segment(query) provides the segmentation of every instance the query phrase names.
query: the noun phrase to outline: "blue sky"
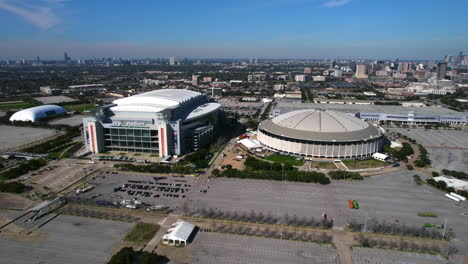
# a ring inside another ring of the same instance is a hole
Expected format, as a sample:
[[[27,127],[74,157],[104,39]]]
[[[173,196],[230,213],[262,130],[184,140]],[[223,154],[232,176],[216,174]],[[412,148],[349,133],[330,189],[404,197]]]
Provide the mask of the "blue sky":
[[[361,58],[440,59],[447,54],[455,54],[461,50],[468,54],[468,0],[261,0],[198,0],[173,0],[169,1],[155,0],[114,0],[0,0],[0,59],[41,58],[62,58],[65,50],[74,58],[103,57],[121,57],[132,58],[169,56],[201,58],[208,57],[216,58],[247,57],[273,58]]]

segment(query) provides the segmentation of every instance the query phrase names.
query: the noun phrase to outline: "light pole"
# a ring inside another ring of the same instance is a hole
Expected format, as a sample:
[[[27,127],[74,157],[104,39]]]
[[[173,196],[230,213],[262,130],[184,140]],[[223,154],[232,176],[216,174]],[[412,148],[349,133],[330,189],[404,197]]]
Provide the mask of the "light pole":
[[[368,213],[367,211],[366,214],[366,215],[364,227],[364,232],[366,232],[367,228]]]

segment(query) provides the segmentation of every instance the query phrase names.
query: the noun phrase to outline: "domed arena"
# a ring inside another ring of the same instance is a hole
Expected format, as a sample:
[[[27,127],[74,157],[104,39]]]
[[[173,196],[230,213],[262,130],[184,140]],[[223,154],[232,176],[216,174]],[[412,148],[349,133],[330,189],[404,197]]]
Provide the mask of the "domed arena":
[[[19,111],[15,113],[11,116],[9,120],[13,122],[14,121],[24,121],[35,122],[40,119],[55,116],[67,112],[65,111],[67,110],[60,106],[54,105],[40,105],[42,106],[38,106],[25,109]]]
[[[267,148],[285,154],[316,158],[331,158],[342,159],[363,158],[369,156],[381,150],[384,142],[384,129],[370,124],[352,115],[340,112],[325,110],[308,109],[296,111],[286,113],[260,123],[258,130],[258,135],[257,139]]]

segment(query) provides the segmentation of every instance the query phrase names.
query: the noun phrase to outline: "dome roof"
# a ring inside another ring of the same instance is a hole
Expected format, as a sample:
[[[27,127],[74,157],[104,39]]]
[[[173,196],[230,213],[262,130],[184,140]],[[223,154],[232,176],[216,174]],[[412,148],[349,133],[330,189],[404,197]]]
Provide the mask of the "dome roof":
[[[322,132],[345,132],[362,130],[370,125],[366,122],[351,115],[339,112],[331,111],[323,111],[311,109],[307,110],[302,110],[290,112],[276,117],[272,119],[272,122],[282,127],[305,131]]]
[[[306,109],[308,110],[300,110],[286,113],[269,120],[264,121],[259,125],[259,129],[269,132],[276,135],[301,140],[324,141],[354,141],[371,139],[377,137],[382,136],[383,131],[377,127],[351,115],[344,113],[326,110]]]
[[[34,122],[41,118],[44,118],[61,114],[67,112],[65,111],[67,110],[62,107],[55,105],[40,105],[42,106],[38,106],[25,109],[19,111],[15,113],[11,116],[9,120],[12,121],[27,121]]]

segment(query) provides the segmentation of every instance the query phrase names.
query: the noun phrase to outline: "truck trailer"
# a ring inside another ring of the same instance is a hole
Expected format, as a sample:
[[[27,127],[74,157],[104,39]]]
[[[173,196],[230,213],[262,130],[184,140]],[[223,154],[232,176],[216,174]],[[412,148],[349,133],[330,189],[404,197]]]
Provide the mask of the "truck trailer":
[[[461,201],[461,200],[456,197],[449,194],[445,194],[446,197],[458,203]]]
[[[457,198],[462,201],[466,201],[466,197],[465,197],[453,192],[451,192],[450,195],[456,198]]]

